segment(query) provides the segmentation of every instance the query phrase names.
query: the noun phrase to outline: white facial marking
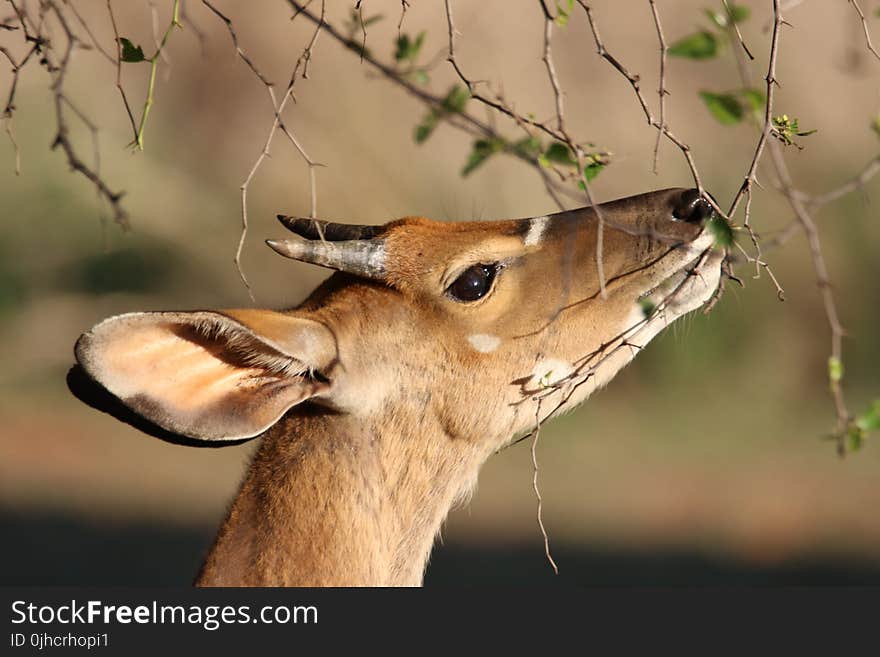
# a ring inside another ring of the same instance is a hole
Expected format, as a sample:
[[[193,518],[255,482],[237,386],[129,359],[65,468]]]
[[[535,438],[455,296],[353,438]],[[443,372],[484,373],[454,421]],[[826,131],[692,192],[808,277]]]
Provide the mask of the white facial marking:
[[[485,334],[473,334],[468,337],[468,341],[475,350],[481,353],[490,353],[497,349],[501,342],[501,339],[497,336]]]
[[[544,216],[533,218],[530,222],[529,229],[524,239],[524,246],[532,246],[537,244],[541,241],[550,217]]]

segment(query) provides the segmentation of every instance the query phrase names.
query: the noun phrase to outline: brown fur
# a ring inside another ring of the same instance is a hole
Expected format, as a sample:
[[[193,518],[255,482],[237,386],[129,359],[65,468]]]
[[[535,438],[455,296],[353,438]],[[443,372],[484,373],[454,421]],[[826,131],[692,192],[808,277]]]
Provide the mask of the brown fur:
[[[600,296],[595,255],[597,224],[592,209],[554,215],[537,243],[525,244],[529,221],[445,224],[418,218],[401,219],[382,230],[385,279],[379,283],[337,273],[298,308],[284,313],[250,310],[209,314],[140,315],[109,319],[84,336],[78,358],[90,375],[130,407],[164,428],[204,440],[223,440],[262,432],[268,416],[263,405],[288,412],[267,430],[196,582],[200,586],[308,585],[420,585],[435,535],[451,507],[473,489],[481,465],[493,452],[534,425],[536,395],[542,397],[543,415],[569,410],[609,380],[664,326],[707,300],[719,280],[719,255],[707,255],[712,240],[699,225],[670,221],[671,209],[683,190],[667,190],[603,206],[607,298]],[[470,265],[493,262],[503,265],[490,294],[472,303],[455,302],[444,291]],[[638,298],[695,260],[700,263],[699,275],[681,277],[680,290],[659,316],[638,323]],[[553,389],[545,385],[565,373],[544,372],[547,368],[570,369],[593,353],[589,374]],[[238,395],[233,435],[223,431],[230,395]],[[205,427],[187,428],[192,416],[178,418],[178,408],[195,408]],[[151,342],[137,341],[125,321],[150,328]],[[174,379],[171,388],[153,378],[158,365]],[[139,391],[142,401],[129,403],[122,392]],[[191,334],[211,337],[210,350]],[[133,362],[146,364],[141,371],[126,365]]]

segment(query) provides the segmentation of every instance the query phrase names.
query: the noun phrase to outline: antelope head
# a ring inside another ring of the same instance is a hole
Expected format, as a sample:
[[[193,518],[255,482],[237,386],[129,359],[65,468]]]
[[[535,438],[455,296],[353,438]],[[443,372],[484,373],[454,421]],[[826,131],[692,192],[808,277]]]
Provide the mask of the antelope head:
[[[152,433],[200,444],[219,444],[266,435],[202,573],[200,584],[418,584],[434,537],[450,507],[473,487],[480,465],[499,448],[553,414],[571,409],[608,381],[666,325],[709,300],[719,282],[721,257],[705,224],[712,207],[695,190],[669,189],[552,215],[503,221],[446,223],[411,216],[382,226],[358,226],[279,216],[292,235],[267,244],[282,256],[338,270],[301,305],[288,311],[253,310],[135,313],[113,317],[95,326],[76,342],[76,359],[87,376],[71,387],[82,399]]]

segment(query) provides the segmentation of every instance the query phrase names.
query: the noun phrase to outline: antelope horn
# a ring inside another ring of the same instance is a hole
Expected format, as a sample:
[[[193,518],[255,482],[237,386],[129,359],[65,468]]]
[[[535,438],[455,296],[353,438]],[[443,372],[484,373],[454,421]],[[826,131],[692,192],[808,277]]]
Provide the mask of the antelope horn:
[[[357,240],[372,239],[380,232],[381,226],[367,225],[345,224],[325,221],[309,218],[300,218],[281,215],[277,215],[278,220],[288,229],[304,238],[312,240],[319,239],[330,241]]]
[[[278,219],[297,236],[291,239],[266,241],[267,245],[282,256],[297,260],[327,267],[367,278],[382,280],[385,274],[385,255],[384,240],[374,237],[381,227],[339,224],[310,219],[298,219],[279,215]]]

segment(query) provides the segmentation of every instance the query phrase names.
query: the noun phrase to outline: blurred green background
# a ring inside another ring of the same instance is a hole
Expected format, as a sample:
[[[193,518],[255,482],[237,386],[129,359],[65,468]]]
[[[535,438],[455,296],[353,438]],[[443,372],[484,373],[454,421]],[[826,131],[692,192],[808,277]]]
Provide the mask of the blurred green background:
[[[173,34],[159,76],[143,153],[125,149],[131,135],[111,64],[94,51],[78,51],[66,85],[73,99],[100,128],[101,171],[112,188],[123,189],[134,230],[121,232],[84,178],[70,171],[61,152],[48,150],[56,134],[48,75],[34,65],[22,72],[13,126],[21,149],[22,175],[15,176],[12,146],[0,133],[0,191],[4,216],[0,254],[0,584],[185,584],[194,575],[255,445],[203,450],[165,444],[84,406],[67,393],[65,378],[77,335],[106,316],[136,310],[248,306],[250,302],[231,261],[239,234],[239,187],[260,151],[273,117],[267,93],[235,55],[224,25],[195,1],[186,12],[204,34],[203,44],[191,26]],[[471,504],[452,513],[432,558],[426,583],[639,584],[880,582],[880,444],[841,461],[824,437],[834,423],[826,386],[829,335],[805,241],[800,235],[768,257],[787,294],[780,304],[768,279],[741,268],[745,289],[732,286],[712,314],[687,316],[653,343],[639,359],[578,411],[545,426],[539,453],[544,519],[561,573],[554,581],[536,522],[529,447],[522,443],[490,459]],[[376,224],[414,213],[448,221],[530,216],[555,210],[533,169],[498,155],[466,179],[459,176],[471,139],[443,124],[426,144],[416,145],[412,131],[426,110],[324,34],[284,120],[318,163],[318,215],[337,220]],[[788,11],[779,59],[776,109],[819,131],[785,153],[799,189],[822,193],[856,175],[880,147],[869,123],[880,108],[880,64],[869,55],[856,13],[844,3],[804,3]],[[682,154],[664,142],[658,175],[650,172],[655,133],[646,123],[628,85],[596,52],[580,12],[556,36],[555,53],[571,133],[614,152],[614,161],[594,182],[594,193],[602,200],[691,182]],[[880,230],[876,211],[880,182],[876,180],[820,212],[822,239],[848,337],[845,342],[846,390],[855,411],[880,395]],[[553,117],[553,98],[541,60],[542,21],[536,2],[457,2],[458,58],[472,77],[490,80],[519,111]],[[242,260],[260,306],[285,307],[299,303],[328,272],[273,256],[262,241],[281,234],[274,213],[309,213],[308,168],[280,135],[250,188],[251,229]],[[728,50],[713,62],[669,59],[668,122],[692,148],[706,185],[723,205],[733,196],[752,157],[756,133],[747,125],[719,126],[696,93],[738,88],[732,55]],[[283,85],[313,28],[280,2],[216,3],[234,20],[241,45],[270,79]],[[656,106],[659,53],[648,3],[592,2],[608,48],[639,76],[647,97]],[[455,79],[442,57],[447,37],[442,4],[415,1],[405,16],[403,32],[426,31],[424,59],[439,53],[429,89],[443,95]],[[752,223],[767,237],[792,220],[767,171],[752,206]],[[366,15],[385,15],[369,27],[368,48],[387,62],[393,55],[400,2],[367,2]],[[670,42],[706,24],[704,2],[658,2]],[[756,57],[751,74],[759,81],[766,68],[768,2],[744,2],[753,12],[742,31]],[[121,34],[153,51],[148,3],[116,3]],[[108,49],[114,38],[103,2],[75,4]],[[123,79],[135,107],[142,103],[149,66],[128,64]],[[91,132],[71,117],[72,139],[85,160],[91,162]],[[341,25],[353,3],[329,3],[328,19]],[[865,2],[870,26],[880,39],[877,2]],[[20,55],[21,34],[0,32],[2,43]],[[159,3],[159,24],[166,25],[169,3]],[[0,89],[7,90],[12,76],[3,66]],[[516,137],[515,127],[499,119],[499,128]]]

